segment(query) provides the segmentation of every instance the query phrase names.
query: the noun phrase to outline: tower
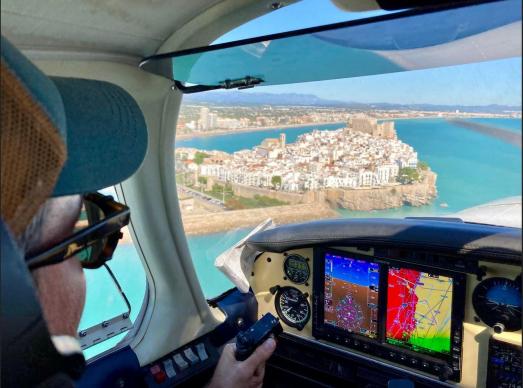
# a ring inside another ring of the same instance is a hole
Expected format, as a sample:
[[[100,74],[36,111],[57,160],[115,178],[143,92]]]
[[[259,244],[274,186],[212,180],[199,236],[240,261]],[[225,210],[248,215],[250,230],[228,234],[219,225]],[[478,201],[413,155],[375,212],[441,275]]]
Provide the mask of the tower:
[[[205,107],[202,107],[200,111],[200,128],[204,130],[208,129],[209,127],[209,108]]]
[[[285,133],[281,133],[279,137],[280,142],[280,146],[281,148],[285,148],[286,144],[286,135]]]

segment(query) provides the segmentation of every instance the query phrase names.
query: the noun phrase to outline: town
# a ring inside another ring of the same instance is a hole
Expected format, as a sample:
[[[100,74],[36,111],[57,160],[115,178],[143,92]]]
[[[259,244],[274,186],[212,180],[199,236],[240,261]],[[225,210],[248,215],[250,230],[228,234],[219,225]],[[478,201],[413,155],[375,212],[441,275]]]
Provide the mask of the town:
[[[228,132],[228,133],[259,128],[269,128],[313,124],[347,122],[351,116],[361,114],[362,110],[341,107],[303,106],[283,106],[261,105],[239,106],[214,106],[183,104],[177,124],[177,137],[182,138]],[[381,120],[418,118],[427,118],[431,117],[438,118],[498,118],[502,117],[521,118],[521,111],[510,111],[500,113],[462,112],[458,110],[448,111],[428,111],[391,109],[385,110],[379,109],[367,110],[363,113],[369,117]]]
[[[261,144],[250,150],[243,150],[230,154],[219,151],[203,151],[192,148],[176,148],[177,170],[190,172],[205,179],[288,192],[300,193],[331,188],[342,188],[351,189],[365,187],[376,187],[410,183],[420,180],[422,170],[428,167],[423,163],[419,163],[416,151],[410,146],[397,139],[393,121],[380,123],[374,118],[359,114],[350,117],[346,128],[335,130],[316,130],[299,136],[294,143],[286,144],[286,133],[281,133],[278,138],[265,139]]]

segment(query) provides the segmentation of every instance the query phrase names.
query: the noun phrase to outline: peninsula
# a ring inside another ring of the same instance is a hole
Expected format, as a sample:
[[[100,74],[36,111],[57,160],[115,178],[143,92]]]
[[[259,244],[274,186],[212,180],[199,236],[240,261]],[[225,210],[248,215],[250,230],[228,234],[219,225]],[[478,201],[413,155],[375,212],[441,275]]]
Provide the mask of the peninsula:
[[[237,151],[232,154],[220,151],[189,148],[177,148],[175,154],[178,185],[184,225],[188,234],[227,230],[232,227],[231,222],[238,227],[258,223],[272,214],[280,223],[338,216],[335,209],[366,210],[388,209],[405,205],[420,206],[429,203],[436,195],[436,174],[432,172],[427,164],[419,161],[417,153],[412,147],[398,139],[393,121],[379,122],[375,119],[361,114],[351,115],[346,127],[336,130],[313,130],[298,137],[294,143],[287,144],[285,133],[280,134],[279,138],[267,139],[253,149]]]

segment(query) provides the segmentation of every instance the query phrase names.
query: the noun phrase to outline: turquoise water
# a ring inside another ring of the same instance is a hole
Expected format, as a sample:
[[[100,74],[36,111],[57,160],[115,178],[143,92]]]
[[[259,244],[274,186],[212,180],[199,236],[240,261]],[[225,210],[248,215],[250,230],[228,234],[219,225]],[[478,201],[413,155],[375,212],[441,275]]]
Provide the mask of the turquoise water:
[[[80,330],[84,329],[114,317],[127,311],[126,305],[116,286],[108,273],[104,268],[94,270],[85,270],[87,289],[86,302],[83,315],[79,326]],[[132,244],[119,244],[111,260],[108,264],[116,277],[127,297],[132,308],[130,318],[134,322],[142,305],[146,291],[146,279],[144,269],[137,252]],[[125,335],[121,334],[83,351],[84,355],[89,358],[115,346]]]
[[[234,286],[225,275],[214,267],[214,262],[217,256],[243,238],[249,233],[250,229],[243,228],[227,232],[188,237],[188,242],[196,272],[206,298],[214,297]]]
[[[521,149],[491,137],[450,124],[442,119],[396,120],[398,137],[415,148],[420,160],[426,161],[437,174],[438,197],[430,205],[419,207],[405,207],[381,211],[366,212],[340,211],[340,215],[346,217],[396,217],[447,214],[507,196],[521,195]],[[232,283],[213,266],[216,257],[246,235],[250,229],[238,229],[228,232],[188,237],[188,243],[198,277],[205,296],[211,298],[232,287]],[[80,328],[84,328],[114,316],[125,311],[125,305],[105,271],[101,269],[94,271],[86,271],[88,286],[87,303]],[[142,303],[146,289],[145,274],[137,253],[132,245],[120,245],[110,265],[119,280],[133,307],[131,318],[134,322]],[[275,129],[264,131],[192,139],[177,142],[177,147],[194,147],[202,149],[232,152],[258,145],[266,137],[277,137],[282,130]],[[509,119],[473,119],[478,122],[521,133],[521,120]],[[315,129],[330,130],[340,128],[343,124],[323,125],[286,129],[287,142],[293,142],[299,135]],[[121,335],[85,351],[88,358],[113,346],[120,340]],[[449,207],[440,207],[445,202]]]
[[[508,130],[512,132],[521,133],[521,120],[506,118],[473,118],[467,120],[470,121],[493,126],[502,129]]]
[[[343,216],[356,217],[370,216],[383,217],[394,217],[436,215],[448,214],[500,198],[517,195],[521,195],[521,149],[497,139],[453,125],[442,119],[396,120],[397,135],[401,140],[414,147],[420,160],[427,161],[431,167],[438,175],[437,181],[438,197],[430,205],[419,207],[404,207],[397,209],[370,212],[360,212],[342,211]],[[521,121],[512,119],[474,119],[474,121],[521,133]],[[439,205],[448,204],[446,208]]]
[[[249,149],[255,146],[260,145],[263,140],[270,137],[274,138],[278,137],[280,133],[286,133],[286,143],[291,143],[295,141],[299,135],[310,132],[314,129],[325,130],[332,130],[344,127],[345,123],[339,123],[335,124],[311,125],[296,128],[278,129],[270,129],[266,130],[214,136],[195,138],[177,141],[175,147],[190,147],[205,150],[218,150],[231,153],[243,149]]]

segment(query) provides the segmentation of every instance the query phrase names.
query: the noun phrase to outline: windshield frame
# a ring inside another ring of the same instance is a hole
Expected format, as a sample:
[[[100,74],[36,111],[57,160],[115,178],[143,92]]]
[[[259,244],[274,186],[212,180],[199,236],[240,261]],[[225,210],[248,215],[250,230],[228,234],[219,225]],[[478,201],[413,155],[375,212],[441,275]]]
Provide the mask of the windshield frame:
[[[453,4],[433,5],[427,7],[412,9],[347,21],[306,28],[285,32],[265,35],[228,42],[197,47],[159,54],[146,57],[140,62],[139,67],[144,70],[167,78],[173,80],[178,88],[184,93],[191,93],[211,90],[216,89],[243,88],[255,86],[260,83],[256,77],[252,83],[249,79],[246,83],[232,81],[231,85],[211,85],[201,84],[188,86],[184,85],[182,81],[174,79],[173,74],[173,68],[172,59],[195,54],[199,54],[218,51],[231,48],[237,48],[241,46],[302,36],[344,28],[368,25],[380,22],[392,21],[398,19],[430,14],[450,10],[452,10],[491,3],[500,3],[505,0],[468,0],[458,2]]]

